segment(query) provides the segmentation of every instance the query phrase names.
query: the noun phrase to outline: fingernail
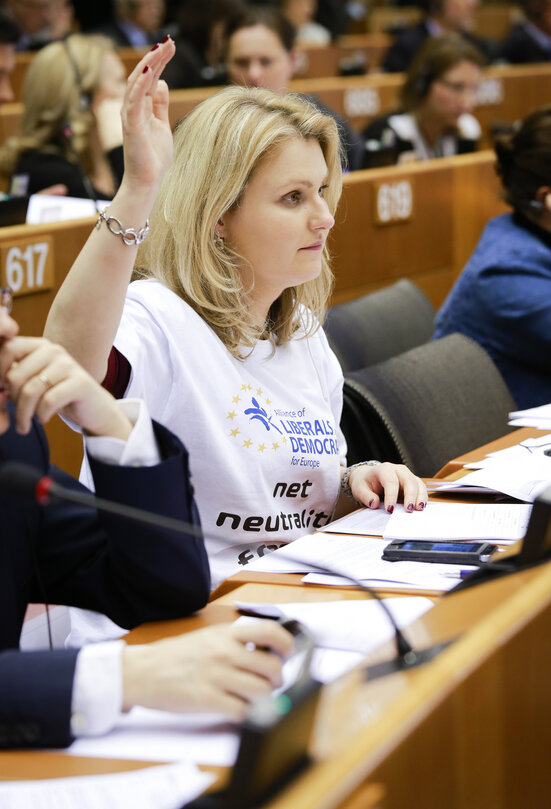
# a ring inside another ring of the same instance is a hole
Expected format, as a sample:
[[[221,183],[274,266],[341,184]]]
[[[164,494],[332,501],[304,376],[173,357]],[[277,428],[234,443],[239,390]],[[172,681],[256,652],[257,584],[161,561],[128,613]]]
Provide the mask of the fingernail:
[[[148,72],[149,71],[149,67],[147,64],[143,69],[142,73],[144,74]]]
[[[373,508],[374,500],[375,499],[371,499],[368,504],[368,508]]]
[[[426,504],[423,502],[421,502],[418,507],[418,510],[423,510]]]
[[[413,511],[414,507],[412,503],[409,503],[406,508],[407,512],[411,513]]]
[[[171,38],[170,34],[166,34],[164,38],[160,41],[163,43],[167,42]]]
[[[159,43],[154,44],[150,50],[153,51],[159,48]]]
[[[392,514],[394,510],[394,506],[392,505],[391,505],[387,507],[387,512],[390,514]]]

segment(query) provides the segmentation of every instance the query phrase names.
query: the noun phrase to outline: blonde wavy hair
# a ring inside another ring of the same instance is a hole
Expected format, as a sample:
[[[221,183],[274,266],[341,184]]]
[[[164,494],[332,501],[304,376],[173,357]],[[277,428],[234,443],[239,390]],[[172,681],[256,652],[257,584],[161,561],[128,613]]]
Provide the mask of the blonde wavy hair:
[[[7,175],[12,175],[20,155],[27,150],[36,149],[63,155],[71,160],[75,159],[60,137],[61,128],[66,121],[70,124],[73,134],[73,143],[86,169],[91,170],[89,154],[90,135],[94,121],[94,115],[87,102],[99,85],[103,60],[106,53],[115,51],[113,42],[105,36],[75,34],[62,41],[51,43],[36,53],[27,70],[23,87],[22,98],[24,110],[18,135],[9,139],[0,150],[0,170]]]
[[[332,118],[321,113],[310,103],[294,95],[281,96],[259,88],[228,87],[198,105],[179,125],[176,131],[174,161],[162,184],[150,218],[151,234],[139,249],[134,278],[156,278],[187,302],[211,327],[234,356],[242,356],[243,347],[251,347],[261,335],[249,312],[248,297],[251,290],[244,287],[240,271],[244,260],[227,246],[216,243],[215,232],[218,220],[240,202],[250,179],[263,160],[296,138],[311,139],[318,141],[328,167],[327,189],[324,196],[332,213],[336,209],[342,186],[340,144],[337,128]],[[301,326],[311,335],[322,320],[332,284],[328,253],[325,247],[320,275],[316,279],[285,290],[271,308],[263,335],[277,344],[289,341]],[[314,314],[305,324],[299,313],[304,306]]]

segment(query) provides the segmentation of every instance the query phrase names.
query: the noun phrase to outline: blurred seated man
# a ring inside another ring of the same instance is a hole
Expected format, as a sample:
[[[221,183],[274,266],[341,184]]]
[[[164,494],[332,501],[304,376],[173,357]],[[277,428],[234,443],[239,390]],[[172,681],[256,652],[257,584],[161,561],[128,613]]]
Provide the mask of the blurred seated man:
[[[26,604],[38,601],[79,605],[105,612],[124,626],[182,616],[204,606],[209,594],[209,572],[206,552],[200,538],[117,518],[88,507],[60,501],[42,507],[0,489],[0,748],[67,746],[76,735],[104,734],[114,725],[121,711],[136,705],[178,712],[215,710],[234,720],[244,719],[248,703],[280,683],[281,660],[267,648],[284,657],[292,650],[292,636],[271,621],[244,627],[220,626],[147,645],[126,647],[123,641],[96,644],[81,650],[17,651]],[[0,471],[5,461],[23,461],[74,491],[85,491],[80,484],[49,465],[47,444],[40,424],[59,411],[83,428],[98,494],[106,498],[115,493],[118,501],[198,524],[188,473],[186,448],[167,430],[151,423],[140,401],[118,403],[62,349],[41,338],[18,337],[16,323],[0,306]]]
[[[71,33],[73,21],[73,12],[72,3],[67,0],[7,0],[7,9],[20,32],[17,44],[17,51],[36,50],[53,41],[59,40]]]
[[[424,11],[425,15],[422,20],[411,26],[406,27],[396,35],[396,39],[386,52],[381,69],[387,72],[398,72],[407,71],[415,56],[428,38],[441,35],[459,35],[477,47],[485,56],[488,61],[492,60],[495,50],[494,44],[472,33],[474,22],[474,13],[478,5],[479,0],[420,0],[418,4]]]
[[[97,27],[96,32],[109,36],[119,47],[146,47],[154,44],[164,37],[163,25],[165,18],[165,0],[114,0],[114,14],[112,19]]]
[[[551,61],[551,0],[525,0],[521,3],[526,19],[514,26],[500,47],[498,55],[500,60],[513,64],[542,62]]]

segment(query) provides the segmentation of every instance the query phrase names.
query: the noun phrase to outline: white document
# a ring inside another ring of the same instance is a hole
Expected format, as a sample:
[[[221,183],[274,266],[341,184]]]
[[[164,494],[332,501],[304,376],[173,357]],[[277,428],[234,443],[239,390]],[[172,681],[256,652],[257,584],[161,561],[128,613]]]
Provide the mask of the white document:
[[[317,533],[296,540],[282,548],[250,564],[248,568],[274,573],[291,571],[308,573],[304,580],[309,583],[329,584],[338,586],[349,585],[351,581],[375,587],[407,590],[414,589],[444,591],[452,588],[460,580],[461,570],[471,569],[465,566],[412,562],[389,562],[382,559],[382,553],[389,540],[338,534]],[[324,575],[320,568],[330,571],[331,575]],[[413,516],[404,512],[406,518]]]
[[[84,198],[75,198],[66,196],[35,194],[30,197],[26,218],[28,224],[41,224],[56,221],[65,221],[73,219],[90,217],[97,215],[96,206],[92,200]],[[103,210],[110,205],[109,201],[98,200],[98,207]]]
[[[239,742],[238,728],[226,722],[224,718],[213,714],[174,714],[167,712],[136,707],[120,718],[115,728],[105,735],[98,737],[83,737],[77,740],[65,751],[70,755],[163,762],[184,761],[220,766],[231,766],[235,760]]]
[[[214,779],[213,774],[202,772],[192,765],[183,763],[152,767],[124,773],[17,782],[0,782],[0,806],[4,809],[87,809],[118,809],[129,807],[133,809],[180,809],[182,805],[194,799],[205,790]]]
[[[423,511],[406,514],[395,512],[390,519],[385,532],[385,540],[399,539],[436,540],[448,539],[471,540],[492,540],[502,544],[507,544],[524,537],[531,512],[531,505],[519,504],[493,504],[431,503],[430,508]],[[486,470],[481,470],[469,476],[479,475]]]
[[[517,427],[527,426],[530,427],[535,427],[539,429],[547,429],[551,428],[551,404],[548,404],[509,413],[509,425]]]
[[[275,551],[247,565],[247,570],[253,570],[276,573],[285,572],[306,572],[313,571],[320,572],[319,568],[328,568],[330,572],[351,575],[355,578],[364,572],[370,563],[379,559],[387,542],[379,538],[374,538],[318,532],[298,539]]]
[[[400,562],[390,562],[382,559],[371,568],[372,574],[369,578],[361,579],[361,584],[372,589],[412,592],[417,590],[423,592],[429,591],[444,592],[451,589],[458,584],[463,576],[476,569],[474,566],[398,561]],[[339,577],[315,573],[309,573],[303,577],[302,581],[308,584],[327,586],[345,586],[349,584],[347,580]]]
[[[544,455],[545,450],[551,449],[551,434],[546,434],[542,436],[526,439],[513,446],[504,449],[489,453],[483,459],[465,464],[463,468],[470,469],[476,469],[490,467],[495,463],[498,463],[513,470],[516,464],[520,463],[523,464],[533,456],[542,458],[551,464],[551,458]]]
[[[299,621],[312,636],[317,646],[329,649],[357,652],[365,655],[375,649],[394,635],[394,629],[383,607],[375,599],[301,603],[283,603],[274,605],[280,615]],[[428,599],[421,597],[384,598],[386,606],[400,628],[406,626],[435,605]],[[244,604],[237,602],[236,607],[244,606],[252,609],[256,607],[265,608],[266,605]]]
[[[325,533],[345,533],[357,535],[376,536],[381,537],[391,516],[382,506],[377,509],[361,508],[341,518],[330,523],[319,530]],[[403,505],[397,505],[396,510],[404,510]]]
[[[517,460],[507,464],[501,458],[489,459],[487,465],[470,473],[459,479],[432,489],[432,491],[444,492],[448,491],[456,493],[461,492],[466,494],[483,491],[498,492],[531,504],[547,487],[551,486],[551,457],[546,457],[541,450],[535,454],[517,456]]]

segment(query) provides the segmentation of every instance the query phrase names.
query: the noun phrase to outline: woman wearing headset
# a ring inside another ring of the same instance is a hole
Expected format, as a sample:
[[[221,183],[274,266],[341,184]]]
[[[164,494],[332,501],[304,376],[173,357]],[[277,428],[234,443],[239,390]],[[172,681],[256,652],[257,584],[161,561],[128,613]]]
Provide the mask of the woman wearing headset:
[[[435,37],[428,40],[412,64],[401,91],[400,109],[373,121],[363,133],[366,141],[364,168],[381,165],[448,156],[475,151],[480,134],[480,125],[472,113],[485,59],[475,46],[458,37]]]
[[[125,69],[110,40],[101,36],[76,34],[65,40],[48,45],[35,56],[27,72],[23,90],[24,111],[19,134],[9,140],[0,151],[0,168],[5,175],[12,178],[11,193],[18,196],[35,193],[54,184],[63,184],[69,196],[111,199],[119,186],[123,170],[121,108],[126,82]]]

